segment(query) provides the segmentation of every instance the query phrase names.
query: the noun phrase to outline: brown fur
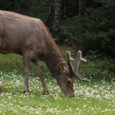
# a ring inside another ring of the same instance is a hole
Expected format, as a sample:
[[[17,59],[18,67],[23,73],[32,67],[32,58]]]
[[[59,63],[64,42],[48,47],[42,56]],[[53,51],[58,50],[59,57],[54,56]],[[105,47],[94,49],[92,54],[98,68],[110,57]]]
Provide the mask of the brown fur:
[[[47,94],[48,94],[48,90],[45,84],[43,76],[40,68],[37,62],[39,60],[41,60],[45,62],[48,67],[50,71],[53,75],[61,89],[65,95],[73,96],[74,94],[73,85],[71,77],[69,74],[68,66],[62,57],[60,52],[51,35],[48,29],[40,19],[34,18],[11,12],[7,11],[4,11],[0,10],[0,52],[3,53],[17,53],[22,55],[23,56],[24,68],[25,84],[24,88],[24,92],[28,92],[29,90],[28,84],[29,70],[29,62],[31,61],[34,63],[38,73],[39,73],[39,76],[42,83],[44,93]],[[68,85],[68,80],[70,81]]]

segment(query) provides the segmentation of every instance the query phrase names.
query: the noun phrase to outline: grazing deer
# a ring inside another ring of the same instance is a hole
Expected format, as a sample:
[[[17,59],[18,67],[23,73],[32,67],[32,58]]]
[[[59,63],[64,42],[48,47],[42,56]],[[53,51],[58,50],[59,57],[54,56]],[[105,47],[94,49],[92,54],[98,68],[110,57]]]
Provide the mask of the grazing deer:
[[[81,51],[78,51],[77,60],[76,59],[75,64],[73,67],[71,60],[71,55],[69,51],[67,53],[67,62],[63,59],[61,54],[50,33],[48,29],[40,19],[30,17],[8,11],[4,11],[0,10],[0,53],[6,54],[7,53],[15,53],[19,54],[23,56],[24,72],[24,93],[30,92],[29,91],[29,87],[28,83],[29,75],[29,64],[31,60],[35,66],[37,72],[39,77],[42,84],[44,94],[49,94],[49,92],[47,88],[44,80],[43,73],[37,61],[41,60],[45,62],[55,79],[56,79],[57,83],[64,94],[68,96],[74,96],[74,91],[72,77],[73,75],[78,77],[81,80],[86,81],[88,80],[78,73],[78,68],[80,61],[85,61],[86,63],[86,60],[81,57]]]

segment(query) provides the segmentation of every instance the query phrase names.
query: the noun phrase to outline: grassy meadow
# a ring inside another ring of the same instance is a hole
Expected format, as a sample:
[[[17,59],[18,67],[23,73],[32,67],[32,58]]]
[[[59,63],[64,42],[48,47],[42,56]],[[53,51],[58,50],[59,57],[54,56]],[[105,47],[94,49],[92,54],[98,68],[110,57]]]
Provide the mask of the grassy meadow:
[[[40,62],[44,71],[44,74],[46,79],[46,83],[49,89],[50,93],[50,95],[43,95],[42,92],[41,88],[41,84],[37,76],[36,76],[32,63],[30,69],[31,69],[29,82],[30,90],[31,91],[30,95],[24,95],[23,92],[23,72],[22,57],[14,54],[10,54],[4,55],[0,54],[0,90],[1,88],[2,92],[0,95],[0,115],[115,115],[115,72],[114,74],[115,61],[114,59],[106,58],[99,58],[99,59],[94,56],[87,56],[88,61],[87,65],[82,63],[80,67],[80,71],[84,76],[88,77],[91,81],[87,83],[88,82],[81,82],[74,78],[75,95],[77,95],[73,98],[69,98],[64,96],[57,85],[55,80],[52,77],[44,63]],[[65,50],[69,50],[68,49],[64,47],[62,48],[61,46],[61,50],[64,55]]]

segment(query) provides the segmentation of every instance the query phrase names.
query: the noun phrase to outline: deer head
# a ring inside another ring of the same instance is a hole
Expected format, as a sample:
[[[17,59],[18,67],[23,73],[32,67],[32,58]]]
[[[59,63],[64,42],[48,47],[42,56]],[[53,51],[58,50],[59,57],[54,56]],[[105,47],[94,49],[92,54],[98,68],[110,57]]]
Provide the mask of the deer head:
[[[78,69],[79,67],[79,65],[81,61],[86,62],[88,61],[86,59],[82,57],[82,51],[80,50],[78,50],[77,55],[75,59],[75,61],[71,56],[71,52],[69,51],[66,52],[67,56],[67,62],[70,72],[70,74],[78,78],[79,80],[84,81],[90,81],[88,79],[84,77],[80,74]]]

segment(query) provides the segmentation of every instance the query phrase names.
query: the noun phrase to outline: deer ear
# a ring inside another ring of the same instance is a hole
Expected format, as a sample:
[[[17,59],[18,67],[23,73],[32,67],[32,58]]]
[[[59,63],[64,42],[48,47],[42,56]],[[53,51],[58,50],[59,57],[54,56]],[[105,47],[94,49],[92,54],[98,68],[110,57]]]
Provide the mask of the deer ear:
[[[65,66],[62,67],[63,72],[66,72],[67,71],[67,67]]]

